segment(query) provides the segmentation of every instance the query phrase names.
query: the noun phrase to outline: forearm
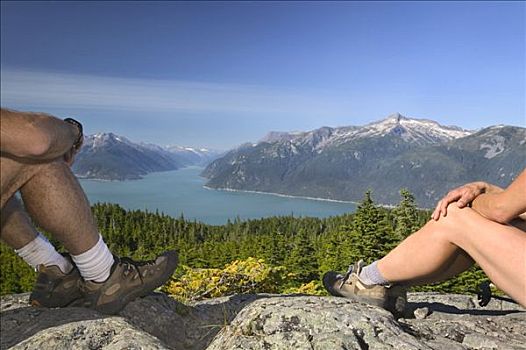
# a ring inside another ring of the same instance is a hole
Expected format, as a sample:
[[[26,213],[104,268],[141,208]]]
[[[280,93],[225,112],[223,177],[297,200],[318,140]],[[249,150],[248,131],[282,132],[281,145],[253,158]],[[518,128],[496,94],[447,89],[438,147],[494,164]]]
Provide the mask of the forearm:
[[[493,221],[506,224],[519,217],[526,211],[526,201],[524,195],[526,192],[526,169],[505,189],[482,181],[469,183],[460,187],[453,189],[444,197],[439,201],[431,217],[436,220],[446,216],[448,206],[455,202],[457,207],[462,208],[466,206],[470,206],[476,211],[485,217]]]
[[[494,211],[493,205],[495,201],[494,200],[495,195],[500,193],[504,191],[503,189],[495,185],[485,182],[480,181],[480,182],[473,183],[480,189],[480,193],[471,203],[472,208],[487,218],[494,220],[492,214]]]
[[[495,211],[494,205],[496,193],[482,193],[475,198],[471,203],[472,209],[476,211],[483,216],[493,221],[498,221],[494,215]]]
[[[526,217],[525,211],[526,207],[524,199],[524,193],[526,193],[526,171],[523,171],[517,179],[505,190],[497,186],[484,183],[484,192],[475,197],[471,204],[472,208],[485,217],[494,221],[505,224],[509,224],[516,220],[524,220]]]
[[[482,192],[491,194],[500,193],[504,191],[504,189],[500,187],[486,182],[482,182],[484,191]]]

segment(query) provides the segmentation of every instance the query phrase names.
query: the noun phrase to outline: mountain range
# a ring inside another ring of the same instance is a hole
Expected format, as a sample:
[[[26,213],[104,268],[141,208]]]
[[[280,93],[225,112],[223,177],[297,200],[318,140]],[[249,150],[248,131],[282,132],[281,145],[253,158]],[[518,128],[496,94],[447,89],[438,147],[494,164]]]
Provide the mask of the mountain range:
[[[138,179],[147,174],[153,172],[175,170],[192,165],[205,165],[220,153],[206,149],[196,149],[188,147],[174,146],[168,146],[164,147],[152,144],[134,143],[124,137],[109,133],[100,133],[85,137],[83,146],[76,158],[73,168],[74,173],[79,177],[109,180],[121,180]]]
[[[374,201],[382,204],[393,205],[400,201],[399,189],[405,188],[412,192],[420,207],[432,207],[450,189],[471,181],[482,180],[501,186],[507,186],[526,166],[526,128],[511,126],[497,125],[474,131],[452,126],[443,126],[432,120],[408,118],[396,113],[382,120],[364,126],[324,127],[309,132],[272,132],[256,143],[248,143],[230,151],[207,166],[202,175],[208,178],[207,186],[212,188],[256,191],[348,201],[360,201],[366,190],[371,190]]]

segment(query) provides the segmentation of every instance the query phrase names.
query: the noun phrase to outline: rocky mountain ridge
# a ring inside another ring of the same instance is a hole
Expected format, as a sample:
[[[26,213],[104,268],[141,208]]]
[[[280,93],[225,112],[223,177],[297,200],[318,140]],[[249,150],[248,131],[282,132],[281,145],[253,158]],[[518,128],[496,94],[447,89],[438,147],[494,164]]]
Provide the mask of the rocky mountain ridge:
[[[466,130],[456,126],[444,126],[434,121],[425,119],[415,119],[404,117],[399,113],[395,113],[382,120],[370,123],[361,127],[357,126],[349,126],[336,128],[324,127],[311,131],[305,132],[295,132],[291,133],[270,131],[260,142],[265,142],[272,143],[278,141],[290,141],[296,144],[301,144],[310,143],[315,146],[315,150],[321,151],[329,146],[341,144],[354,140],[372,137],[382,137],[392,134],[399,135],[403,141],[421,144],[425,144],[449,141],[455,139],[471,135],[474,131]]]
[[[89,309],[77,308],[49,309],[29,307],[27,294],[1,297],[1,349],[72,349],[187,349],[191,350],[264,349],[314,349],[318,350],[357,349],[435,349],[439,350],[464,349],[526,349],[526,310],[513,303],[493,299],[487,307],[481,308],[471,296],[465,295],[426,293],[410,293],[407,318],[394,319],[390,313],[382,309],[341,298],[298,295],[235,295],[184,305],[163,294],[155,293],[131,303],[117,316],[106,316]]]
[[[138,179],[151,172],[174,170],[191,165],[205,165],[217,156],[218,152],[205,149],[194,149],[189,147],[169,146],[164,147],[152,144],[135,143],[122,136],[111,133],[100,133],[86,136],[83,147],[77,156],[73,169],[76,175],[82,178],[86,178],[110,180],[121,180]]]
[[[396,204],[399,200],[399,190],[406,187],[415,195],[418,204],[423,207],[432,207],[449,189],[470,181],[483,180],[505,187],[526,165],[526,128],[499,125],[473,131],[451,126],[443,126],[431,120],[406,118],[396,113],[383,120],[360,127],[352,126],[337,128],[323,127],[312,131],[289,133],[272,132],[256,144],[245,144],[217,159],[204,170],[203,175],[208,178],[207,186],[212,188],[255,191],[340,200],[359,201],[366,190],[373,190],[373,199],[382,204]]]

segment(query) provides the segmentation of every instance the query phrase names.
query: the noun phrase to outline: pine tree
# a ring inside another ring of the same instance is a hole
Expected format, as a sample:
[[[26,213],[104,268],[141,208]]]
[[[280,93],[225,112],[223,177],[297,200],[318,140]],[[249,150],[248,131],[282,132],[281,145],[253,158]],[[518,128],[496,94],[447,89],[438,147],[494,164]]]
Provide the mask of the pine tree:
[[[321,275],[328,271],[339,271],[343,269],[343,264],[344,264],[349,262],[342,263],[342,251],[343,233],[338,231],[333,231],[335,232],[330,232],[324,235],[320,244],[317,255],[318,257],[319,273]]]
[[[301,228],[296,235],[295,235],[290,253],[285,260],[285,265],[290,272],[294,273],[296,282],[306,283],[319,278],[318,273],[318,262],[315,256],[315,250],[313,246],[313,243],[306,231]]]
[[[379,209],[374,203],[371,197],[371,192],[367,191],[362,202],[359,204],[355,213],[351,233],[350,231],[351,247],[351,261],[353,262],[362,259],[366,262],[369,263],[382,257],[385,253],[386,247],[392,240],[385,228],[383,215]]]
[[[411,234],[417,231],[420,227],[420,223],[418,211],[416,207],[415,200],[414,196],[406,189],[401,189],[400,194],[402,198],[401,202],[398,205],[393,211],[395,219],[395,234],[399,240],[401,240],[407,237]]]

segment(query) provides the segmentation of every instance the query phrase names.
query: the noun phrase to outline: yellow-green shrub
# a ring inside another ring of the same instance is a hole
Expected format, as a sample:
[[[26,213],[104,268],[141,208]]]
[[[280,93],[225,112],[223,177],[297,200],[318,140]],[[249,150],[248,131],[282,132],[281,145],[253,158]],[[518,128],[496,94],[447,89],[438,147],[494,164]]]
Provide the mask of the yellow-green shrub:
[[[189,301],[222,296],[233,294],[248,293],[277,293],[286,280],[286,273],[285,268],[281,266],[275,267],[266,264],[264,260],[250,257],[244,260],[236,260],[228,264],[222,269],[193,269],[188,267],[184,267],[184,274],[170,282],[165,291],[178,299],[184,301]]]
[[[322,282],[313,280],[298,287],[292,287],[287,289],[282,292],[285,294],[297,294],[318,295],[328,295],[321,283]]]

